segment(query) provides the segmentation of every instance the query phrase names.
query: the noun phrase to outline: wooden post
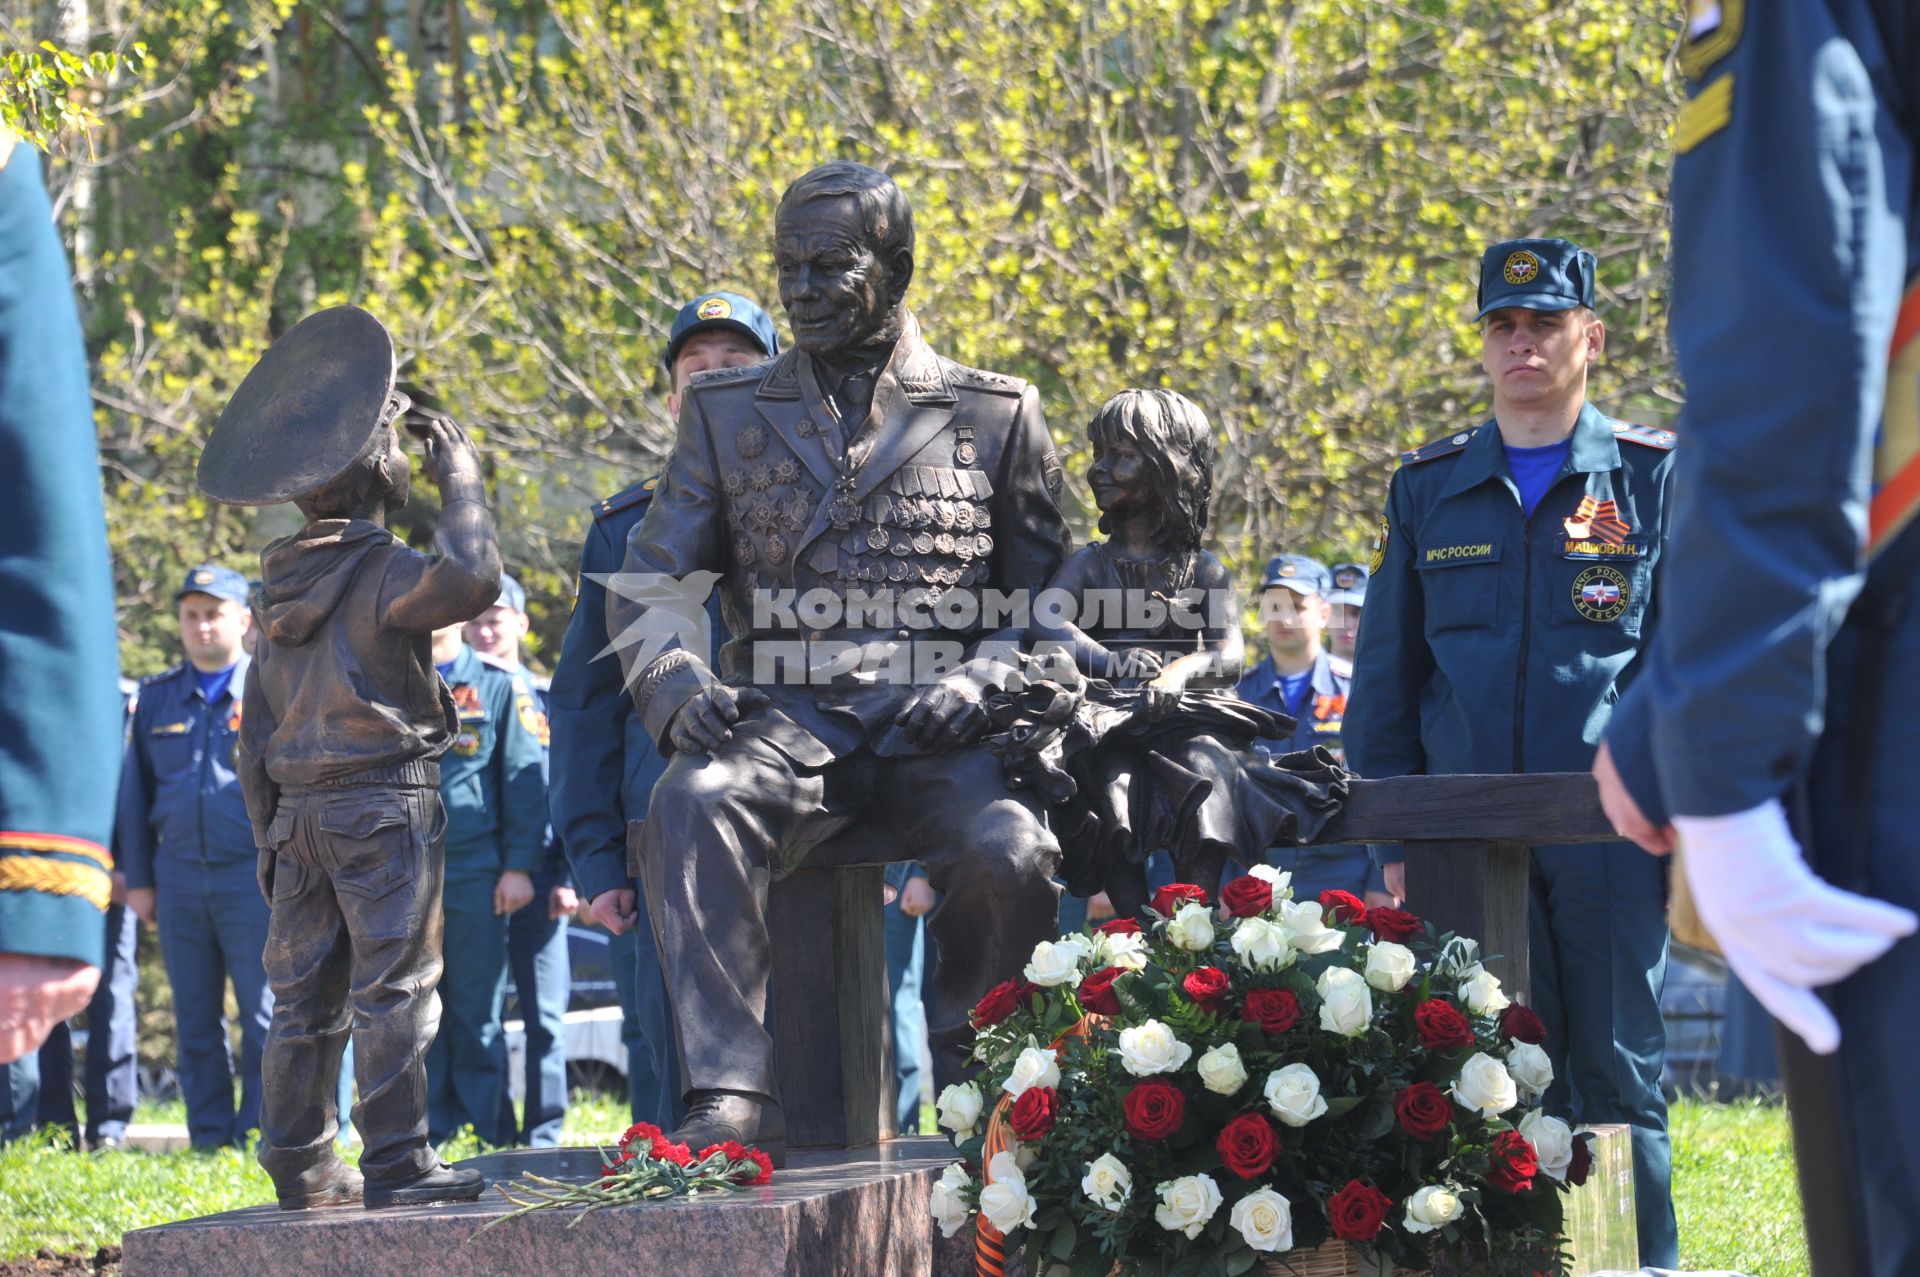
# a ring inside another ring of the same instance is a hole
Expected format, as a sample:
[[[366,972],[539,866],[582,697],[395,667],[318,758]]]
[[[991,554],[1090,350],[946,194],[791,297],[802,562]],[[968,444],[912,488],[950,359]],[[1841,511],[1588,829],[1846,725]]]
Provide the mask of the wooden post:
[[[1407,843],[1407,892],[1416,912],[1434,922],[1441,931],[1452,931],[1478,940],[1484,965],[1510,993],[1526,1000],[1530,986],[1529,933],[1529,848],[1522,843],[1461,841]]]

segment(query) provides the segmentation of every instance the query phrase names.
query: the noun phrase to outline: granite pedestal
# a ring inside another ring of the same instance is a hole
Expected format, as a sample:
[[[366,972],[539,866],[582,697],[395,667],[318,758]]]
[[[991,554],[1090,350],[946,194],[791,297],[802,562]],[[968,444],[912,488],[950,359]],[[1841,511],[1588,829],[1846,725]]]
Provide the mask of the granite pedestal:
[[[474,1239],[475,1230],[513,1209],[491,1187],[477,1203],[371,1211],[349,1208],[291,1213],[261,1206],[130,1232],[123,1238],[125,1277],[246,1277],[292,1271],[344,1276],[530,1277],[534,1274],[612,1272],[640,1276],[746,1272],[759,1277],[918,1277],[932,1270],[934,1230],[927,1206],[932,1185],[952,1158],[951,1144],[937,1137],[916,1137],[852,1150],[795,1152],[769,1186],[732,1193],[604,1209],[569,1230],[579,1211],[552,1210],[512,1220]],[[483,1171],[491,1185],[529,1172],[564,1181],[596,1178],[602,1165],[596,1149],[509,1150],[460,1163]]]

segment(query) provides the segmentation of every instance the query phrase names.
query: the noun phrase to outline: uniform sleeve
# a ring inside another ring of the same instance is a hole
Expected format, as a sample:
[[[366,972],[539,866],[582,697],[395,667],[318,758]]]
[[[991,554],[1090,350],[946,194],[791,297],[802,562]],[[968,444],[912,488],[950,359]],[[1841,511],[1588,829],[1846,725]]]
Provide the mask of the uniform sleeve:
[[[1374,779],[1425,773],[1426,763],[1420,728],[1420,696],[1433,671],[1433,661],[1425,639],[1423,597],[1414,564],[1413,532],[1408,519],[1407,470],[1401,469],[1391,480],[1384,522],[1384,556],[1379,569],[1371,575],[1357,641],[1350,697],[1343,725],[1343,737],[1349,763],[1356,775]]]
[[[128,888],[151,888],[155,887],[154,866],[154,837],[150,814],[154,786],[145,747],[151,721],[150,698],[142,697],[136,705],[127,736],[119,779],[115,835],[119,869],[124,873]]]
[[[1665,463],[1660,468],[1662,522],[1655,543],[1663,549],[1656,563],[1650,601],[1643,622],[1642,656],[1628,668],[1629,681],[1605,733],[1617,771],[1628,792],[1644,816],[1658,827],[1671,823],[1651,747],[1651,696],[1647,689],[1647,666],[1659,631],[1667,580],[1664,547],[1668,545],[1673,505],[1671,498],[1673,466]]]
[[[997,481],[1002,491],[1009,493],[1008,514],[1009,524],[994,528],[994,582],[998,589],[1040,591],[1056,576],[1071,548],[1071,535],[1059,510],[1052,485],[1060,464],[1044,419],[1037,391],[1029,385],[1022,393]]]
[[[496,681],[504,690],[498,695],[503,702],[495,753],[501,808],[502,866],[506,870],[535,874],[540,870],[546,847],[547,811],[544,754],[533,726],[537,710],[531,688],[519,678],[508,674]]]
[[[1893,72],[1858,11],[1847,31],[1835,25],[1836,5],[1755,5],[1723,58],[1697,73],[1680,127],[1673,191],[1674,299],[1670,326],[1689,399],[1683,412],[1677,501],[1663,587],[1688,604],[1665,615],[1644,676],[1652,752],[1672,815],[1710,817],[1745,811],[1779,795],[1805,768],[1822,725],[1825,651],[1862,585],[1871,453],[1882,406],[1887,355],[1907,268],[1910,150],[1887,104]]]
[[[632,886],[625,867],[625,823],[623,791],[625,721],[632,708],[623,688],[620,661],[611,654],[599,656],[605,645],[606,590],[594,577],[618,567],[620,550],[608,537],[606,526],[598,522],[589,527],[581,552],[578,594],[549,689],[549,713],[552,731],[549,807],[553,823],[571,866],[581,896],[590,901],[601,893]]]

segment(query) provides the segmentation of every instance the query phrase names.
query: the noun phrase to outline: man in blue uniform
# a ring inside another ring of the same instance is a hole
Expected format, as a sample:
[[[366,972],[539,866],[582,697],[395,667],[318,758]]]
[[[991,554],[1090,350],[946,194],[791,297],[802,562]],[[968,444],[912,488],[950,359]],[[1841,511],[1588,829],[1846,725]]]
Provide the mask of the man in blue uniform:
[[[508,918],[534,900],[533,877],[545,852],[546,809],[543,758],[532,688],[514,674],[484,662],[463,640],[460,624],[434,632],[432,656],[458,714],[458,733],[442,762],[440,786],[447,821],[441,1022],[427,1059],[429,1142],[437,1144],[467,1124],[488,1145],[512,1144],[514,1132],[502,1127],[502,1106],[506,1083],[506,1051],[501,1025],[506,983]]]
[[[1920,131],[1920,19],[1906,0],[1694,2],[1680,59],[1690,90],[1675,136],[1672,335],[1687,389],[1687,443],[1663,589],[1687,603],[1664,619],[1640,684],[1616,717],[1596,770],[1615,825],[1655,852],[1678,840],[1700,915],[1749,989],[1815,1052],[1838,1054],[1814,1101],[1833,1104],[1838,1147],[1827,1167],[1801,1166],[1806,1197],[1835,1203],[1833,1221],[1809,1212],[1814,1271],[1893,1277],[1920,1271],[1920,1123],[1907,1089],[1920,1044],[1912,992],[1920,983],[1920,845],[1909,795],[1920,755],[1920,609],[1912,598],[1920,568],[1920,340],[1920,189],[1913,162]],[[1836,1237],[1858,1255],[1835,1259],[1826,1243]]]
[[[1269,644],[1268,656],[1246,672],[1235,691],[1244,700],[1292,716],[1297,726],[1290,737],[1258,742],[1275,755],[1324,746],[1344,758],[1342,732],[1351,679],[1322,644],[1322,633],[1328,623],[1332,578],[1326,566],[1306,555],[1283,554],[1269,560],[1261,581],[1260,614]],[[1284,847],[1270,849],[1267,862],[1292,874],[1295,899],[1314,900],[1325,890],[1340,889],[1359,897],[1382,886],[1382,875],[1363,845]]]
[[[549,828],[539,867],[531,877],[532,901],[511,914],[508,926],[508,962],[521,1013],[524,1036],[523,1071],[524,1112],[515,1128],[510,1101],[502,1114],[515,1143],[537,1147],[558,1146],[567,1107],[566,1013],[571,980],[567,919],[578,904],[558,841]],[[520,662],[520,645],[529,628],[524,588],[512,576],[502,573],[500,597],[495,604],[465,626],[465,639],[482,660],[513,675],[535,697],[534,733],[542,748],[543,766],[550,739],[546,681],[532,675]]]
[[[118,669],[113,591],[84,348],[67,269],[35,153],[0,128],[0,457],[0,489],[8,513],[0,522],[0,591],[0,668],[7,672],[9,694],[0,700],[0,1066],[35,1052],[52,1027],[83,1008],[96,988],[103,949],[103,915],[112,893],[108,850],[113,809],[101,796],[112,792],[123,724],[113,691]]]
[[[615,935],[611,957],[626,1016],[632,1117],[672,1129],[683,1118],[671,1016],[648,913],[625,863],[628,824],[644,819],[651,790],[667,763],[632,710],[617,659],[606,655],[606,591],[598,576],[620,571],[629,532],[643,519],[657,481],[650,478],[596,504],[581,554],[577,599],[550,688],[552,820],[572,865],[579,895],[590,902],[595,919]],[[676,418],[686,382],[695,372],[760,362],[780,351],[772,320],[760,306],[734,293],[706,293],[688,302],[676,315],[663,361],[669,382],[668,409]]]
[[[191,1143],[198,1148],[235,1143],[259,1124],[261,1054],[272,1016],[272,997],[263,964],[270,912],[257,884],[254,839],[234,763],[249,661],[242,640],[251,623],[247,578],[230,568],[205,563],[190,570],[175,597],[187,661],[140,684],[129,730],[119,794],[118,847],[128,886],[127,908],[144,922],[156,926],[172,992],[178,1039],[178,1067]],[[229,979],[241,1013],[240,1108],[234,1107],[234,1067],[222,1008]]]
[[[1655,612],[1654,576],[1668,517],[1672,435],[1611,420],[1586,401],[1587,369],[1604,348],[1605,328],[1594,312],[1595,258],[1564,240],[1499,243],[1483,258],[1480,291],[1482,363],[1492,383],[1493,418],[1405,454],[1391,484],[1359,642],[1345,731],[1349,763],[1368,779],[1414,774],[1564,772],[1589,768],[1618,694],[1630,680]],[[1665,1039],[1660,1009],[1667,945],[1662,868],[1629,846],[1603,845],[1535,848],[1532,859],[1532,1004],[1546,1024],[1556,1078],[1549,1105],[1583,1123],[1626,1122],[1632,1129],[1640,1259],[1648,1266],[1673,1267],[1677,1260],[1665,1102],[1659,1090]]]

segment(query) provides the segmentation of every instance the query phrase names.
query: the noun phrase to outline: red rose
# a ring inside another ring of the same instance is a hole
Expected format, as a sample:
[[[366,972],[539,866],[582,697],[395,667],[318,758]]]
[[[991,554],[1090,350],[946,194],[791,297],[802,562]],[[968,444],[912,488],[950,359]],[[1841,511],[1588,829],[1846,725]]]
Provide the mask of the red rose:
[[[1268,989],[1255,989],[1248,993],[1242,1016],[1244,1020],[1257,1023],[1267,1033],[1281,1033],[1293,1028],[1300,1018],[1300,1007],[1297,999],[1291,991]]]
[[[1318,899],[1325,919],[1330,922],[1339,922],[1345,925],[1361,926],[1366,924],[1368,917],[1368,909],[1361,900],[1349,892],[1337,889],[1329,889],[1321,893]]]
[[[1211,1011],[1220,1011],[1228,989],[1228,977],[1224,972],[1211,966],[1199,968],[1185,977],[1182,983],[1182,987],[1187,996],[1198,1006]]]
[[[1354,1178],[1327,1203],[1331,1229],[1336,1237],[1353,1242],[1369,1242],[1378,1234],[1393,1201],[1375,1188]]]
[[[1220,889],[1221,905],[1230,916],[1245,917],[1261,914],[1273,906],[1273,885],[1264,879],[1248,875],[1231,880]]]
[[[1395,942],[1403,942],[1423,934],[1426,925],[1421,919],[1410,912],[1382,907],[1378,907],[1367,911],[1367,921],[1378,938]]]
[[[1033,1086],[1022,1092],[1011,1108],[1010,1121],[1015,1133],[1024,1141],[1037,1140],[1051,1131],[1057,1119],[1059,1106],[1056,1092],[1053,1088]]]
[[[1154,1078],[1138,1083],[1127,1095],[1123,1105],[1129,1129],[1144,1140],[1163,1140],[1179,1130],[1184,1114],[1184,1095],[1170,1084]]]
[[[1140,934],[1142,929],[1139,923],[1134,919],[1117,917],[1094,927],[1095,932],[1105,934]]]
[[[1271,1122],[1258,1113],[1247,1113],[1233,1119],[1222,1130],[1215,1145],[1225,1167],[1241,1179],[1252,1179],[1268,1170],[1281,1149],[1280,1140]]]
[[[1430,1082],[1421,1081],[1414,1083],[1396,1093],[1394,1100],[1394,1108],[1402,1128],[1413,1138],[1424,1141],[1431,1140],[1446,1130],[1452,1118],[1452,1107],[1450,1102],[1437,1086]]]
[[[1592,1136],[1587,1132],[1574,1136],[1571,1161],[1566,1176],[1566,1182],[1575,1187],[1583,1185],[1587,1180],[1593,1164],[1593,1157],[1591,1144]]]
[[[1209,903],[1209,896],[1205,890],[1195,885],[1183,883],[1170,883],[1161,887],[1155,894],[1152,901],[1153,911],[1170,918],[1182,902],[1191,901],[1204,905]]]
[[[1496,1136],[1490,1152],[1489,1184],[1500,1192],[1516,1194],[1531,1188],[1538,1166],[1535,1150],[1519,1132],[1507,1129]]]
[[[1077,991],[1077,997],[1083,1009],[1089,1013],[1105,1015],[1119,1015],[1123,1008],[1111,988],[1116,980],[1128,972],[1120,968],[1106,967],[1084,978]]]
[[[1544,1025],[1537,1015],[1525,1006],[1516,1003],[1511,1005],[1501,1013],[1498,1024],[1498,1030],[1501,1037],[1509,1042],[1516,1041],[1537,1045],[1543,1044],[1546,1036]]]
[[[1012,980],[1007,980],[996,985],[988,991],[976,1005],[971,1014],[973,1024],[979,1029],[998,1024],[1021,1008],[1020,983]]]
[[[1430,1051],[1445,1052],[1471,1048],[1476,1044],[1472,1025],[1465,1015],[1451,1004],[1439,999],[1430,999],[1419,1004],[1414,1010],[1414,1021],[1422,1045]]]

